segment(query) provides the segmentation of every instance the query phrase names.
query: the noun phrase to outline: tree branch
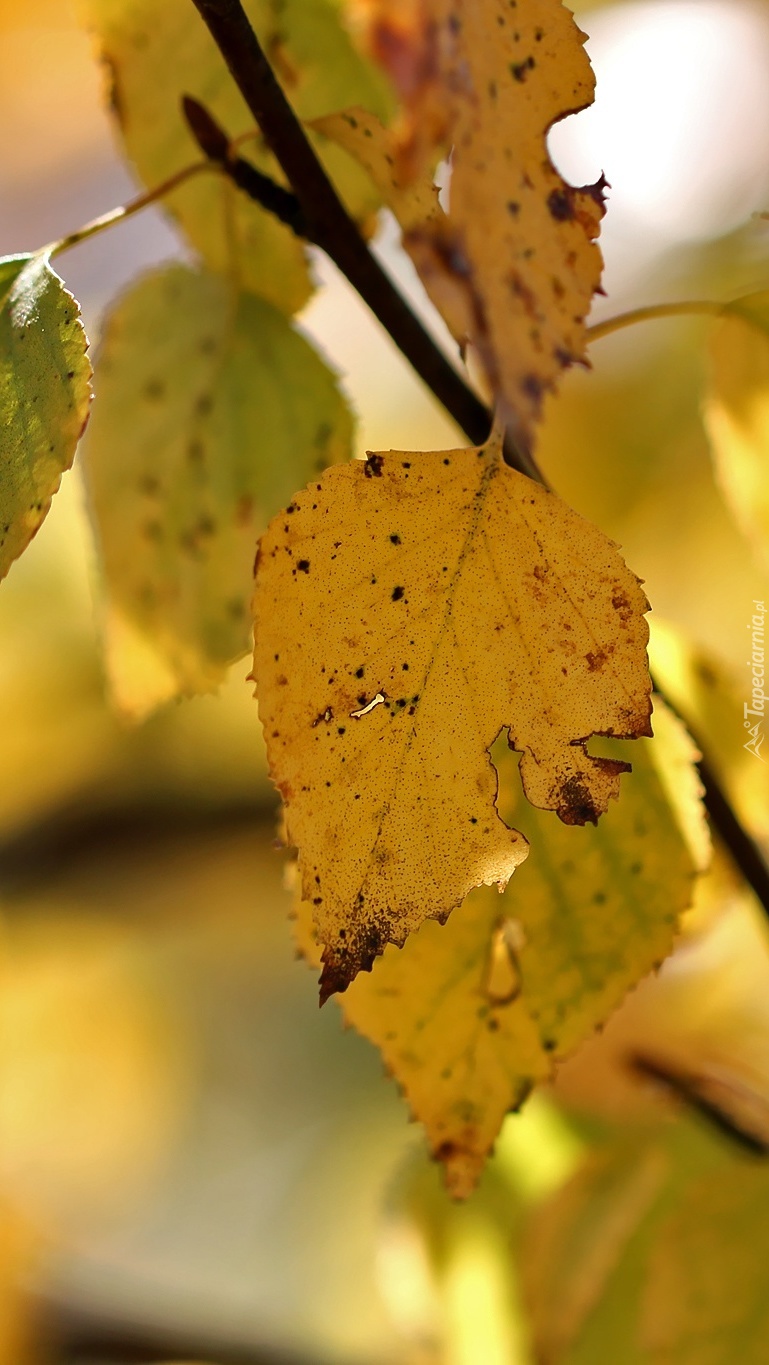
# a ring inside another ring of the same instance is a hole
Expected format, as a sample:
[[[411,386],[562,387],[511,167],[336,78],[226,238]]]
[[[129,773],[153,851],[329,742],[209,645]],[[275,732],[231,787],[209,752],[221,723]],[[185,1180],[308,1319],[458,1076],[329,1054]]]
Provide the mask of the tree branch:
[[[356,290],[423,381],[475,445],[483,444],[490,434],[491,420],[488,410],[429,335],[370,250],[335,190],[274,74],[239,0],[192,0],[210,32],[254,118],[281,167],[299,203],[311,240],[321,247]],[[532,458],[506,441],[504,454],[509,465],[542,482]]]
[[[41,1307],[46,1350],[45,1358],[55,1365],[140,1365],[159,1365],[163,1362],[210,1361],[220,1365],[322,1365],[321,1357],[267,1343],[240,1344],[234,1341],[205,1336],[179,1328],[139,1322],[128,1322],[95,1316],[63,1306],[43,1303]]]
[[[210,32],[252,114],[277,159],[298,202],[311,239],[321,246],[351,283],[425,383],[475,444],[483,444],[491,428],[491,415],[431,339],[372,254],[338,196],[272,70],[239,0],[192,0]],[[704,789],[704,802],[712,825],[769,917],[769,869],[759,849],[740,822],[706,757],[699,765]],[[505,454],[508,464],[542,483],[546,482],[531,458],[506,441]]]
[[[297,196],[260,171],[245,159],[234,154],[232,144],[227,135],[204,105],[189,95],[182,97],[182,110],[190,132],[207,158],[223,171],[250,198],[276,217],[299,237],[307,241],[313,240]]]

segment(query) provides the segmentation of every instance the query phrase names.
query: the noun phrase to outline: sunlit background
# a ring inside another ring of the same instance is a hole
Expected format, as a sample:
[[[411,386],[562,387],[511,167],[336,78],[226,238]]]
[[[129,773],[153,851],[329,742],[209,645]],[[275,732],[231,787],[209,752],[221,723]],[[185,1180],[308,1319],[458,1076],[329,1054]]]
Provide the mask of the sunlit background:
[[[68,476],[40,535],[0,589],[3,778],[0,784],[0,879],[5,902],[0,1017],[0,1363],[168,1358],[374,1365],[525,1365],[527,1347],[506,1265],[505,1199],[526,1203],[558,1183],[577,1159],[580,1139],[547,1099],[507,1122],[499,1159],[479,1197],[461,1211],[446,1207],[405,1108],[371,1048],[342,1029],[333,1005],[318,1013],[313,975],[294,959],[279,854],[274,850],[275,811],[244,662],[219,697],[176,705],[134,731],[115,720],[104,692],[91,545],[77,473]],[[653,0],[580,9],[600,92],[593,108],[552,130],[551,153],[574,184],[606,175],[612,187],[605,227],[606,291],[595,317],[666,298],[728,298],[769,284],[769,224],[754,215],[769,208],[769,7],[722,0]],[[769,587],[719,500],[698,415],[708,323],[701,319],[653,322],[595,345],[592,372],[573,372],[546,423],[540,461],[560,493],[622,544],[629,562],[645,580],[656,616],[681,631],[741,693],[745,624],[752,599],[769,596]],[[0,253],[35,248],[131,196],[136,189],[114,146],[88,41],[63,0],[0,0]],[[634,995],[604,1036],[564,1068],[559,1094],[571,1113],[654,1112],[658,1095],[627,1080],[616,1059],[641,1036],[680,1058],[717,1055],[769,1088],[769,959],[754,908],[723,872],[677,962]],[[436,448],[460,440],[348,287],[319,259],[320,288],[302,320],[339,369],[360,418],[360,448]],[[182,250],[155,209],[74,251],[60,263],[96,340],[102,308],[137,272]],[[758,834],[769,835],[764,774],[741,771],[740,799]],[[426,314],[429,309],[386,221],[378,239],[386,261]],[[740,756],[741,712],[715,708],[725,769]]]

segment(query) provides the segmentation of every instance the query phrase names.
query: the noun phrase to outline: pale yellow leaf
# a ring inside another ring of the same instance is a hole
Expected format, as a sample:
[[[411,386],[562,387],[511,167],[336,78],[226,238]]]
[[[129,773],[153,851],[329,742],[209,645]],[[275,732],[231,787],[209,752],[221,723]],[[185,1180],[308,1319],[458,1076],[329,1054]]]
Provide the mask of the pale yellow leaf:
[[[188,0],[79,0],[87,21],[94,32],[109,78],[110,101],[128,155],[146,184],[153,187],[201,156],[181,114],[181,97],[191,95],[203,103],[233,138],[255,130],[254,121],[204,23]],[[312,291],[303,244],[282,224],[237,190],[222,175],[211,173],[196,176],[164,199],[164,207],[172,214],[207,265],[234,278],[239,285],[290,313],[300,308]],[[306,120],[361,101],[386,118],[390,100],[380,73],[357,52],[343,26],[334,0],[246,0],[245,11],[298,115]],[[364,220],[378,207],[376,198],[351,160],[332,146],[327,167],[352,213]],[[258,134],[242,144],[241,153],[266,173],[280,180],[281,172]]]
[[[526,853],[525,840],[500,820],[495,808],[497,781],[487,752],[503,728],[521,755],[521,775],[528,799],[574,825],[596,820],[618,790],[625,762],[589,755],[586,741],[596,733],[630,738],[650,733],[644,593],[612,543],[550,493],[505,465],[497,437],[484,448],[424,454],[389,452],[328,471],[274,519],[260,543],[255,598],[255,674],[272,775],[285,799],[288,839],[300,849],[303,892],[316,908],[316,925],[325,949],[322,996],[343,988],[391,942],[399,944],[428,917],[443,920],[475,885],[505,884]]]
[[[350,458],[353,420],[332,373],[314,349],[281,312],[249,294],[234,292],[220,276],[176,264],[143,277],[115,303],[107,321],[96,365],[98,393],[93,422],[83,452],[91,513],[99,544],[107,587],[106,633],[108,668],[120,708],[137,719],[173,695],[215,690],[230,664],[248,652],[251,642],[250,600],[256,538],[297,485],[335,460]]]
[[[506,822],[522,829],[532,844],[529,856],[501,897],[491,888],[475,889],[444,927],[428,922],[398,950],[390,946],[368,976],[360,975],[340,1000],[345,1019],[376,1044],[426,1132],[431,1151],[445,1166],[447,1185],[456,1196],[470,1193],[508,1110],[518,1105],[536,1081],[549,1077],[553,1065],[603,1022],[629,989],[671,950],[680,915],[690,902],[694,873],[702,864],[701,843],[706,834],[692,747],[684,731],[658,701],[655,710],[656,739],[637,744],[633,775],[625,779],[622,797],[594,829],[571,828],[525,802],[510,750],[497,756],[500,785],[499,808]],[[304,902],[297,909],[297,943],[313,965],[320,966],[320,951],[312,927],[312,906]],[[675,781],[677,789],[671,802],[665,792]]]

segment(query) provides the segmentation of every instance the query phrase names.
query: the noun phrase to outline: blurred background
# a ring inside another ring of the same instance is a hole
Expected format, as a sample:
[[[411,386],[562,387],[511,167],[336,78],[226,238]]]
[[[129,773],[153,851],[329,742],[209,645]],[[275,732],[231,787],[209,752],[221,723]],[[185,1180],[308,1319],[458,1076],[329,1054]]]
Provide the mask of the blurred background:
[[[334,1005],[318,1013],[314,976],[293,955],[276,816],[244,661],[218,697],[178,704],[131,730],[111,712],[100,659],[98,589],[77,471],[67,476],[42,531],[0,589],[2,758],[0,826],[0,1363],[161,1359],[354,1365],[525,1365],[529,1354],[515,1286],[512,1246],[521,1211],[560,1186],[602,1124],[674,1122],[668,1099],[651,1083],[632,1078],[621,1060],[643,1040],[682,1065],[717,1062],[769,1097],[769,966],[763,921],[723,860],[708,881],[676,959],[635,993],[604,1034],[564,1068],[556,1090],[508,1120],[497,1157],[478,1195],[462,1210],[447,1205],[404,1106],[372,1048],[342,1027]],[[596,106],[552,131],[552,155],[573,184],[606,175],[612,187],[603,238],[606,290],[594,317],[665,298],[728,298],[769,286],[769,224],[752,216],[769,206],[769,7],[732,0],[646,0],[578,9],[599,81]],[[764,768],[742,756],[743,638],[753,599],[769,596],[769,585],[719,498],[700,418],[708,323],[701,318],[649,323],[595,344],[592,372],[572,372],[547,419],[539,460],[558,491],[620,543],[653,602],[660,661],[712,744],[735,801],[757,837],[769,838],[769,799]],[[89,42],[65,0],[0,0],[0,254],[36,248],[130,197],[137,189],[114,143]],[[360,418],[360,450],[457,445],[459,438],[342,280],[318,259],[319,290],[301,320],[335,362]],[[96,342],[103,307],[141,269],[184,252],[160,211],[152,210],[71,252],[60,263]],[[429,312],[391,222],[382,222],[378,247],[426,316]]]

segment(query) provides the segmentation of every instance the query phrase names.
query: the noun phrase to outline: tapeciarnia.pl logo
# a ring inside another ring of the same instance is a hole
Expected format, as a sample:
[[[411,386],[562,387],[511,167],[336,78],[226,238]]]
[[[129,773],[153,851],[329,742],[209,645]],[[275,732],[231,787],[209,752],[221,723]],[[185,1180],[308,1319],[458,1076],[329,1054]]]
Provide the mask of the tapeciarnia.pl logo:
[[[765,736],[763,730],[766,700],[765,691],[765,602],[753,599],[754,612],[747,628],[751,633],[751,657],[746,663],[751,672],[751,701],[744,703],[744,727],[749,733],[749,738],[743,747],[760,759],[765,762],[761,749]]]

